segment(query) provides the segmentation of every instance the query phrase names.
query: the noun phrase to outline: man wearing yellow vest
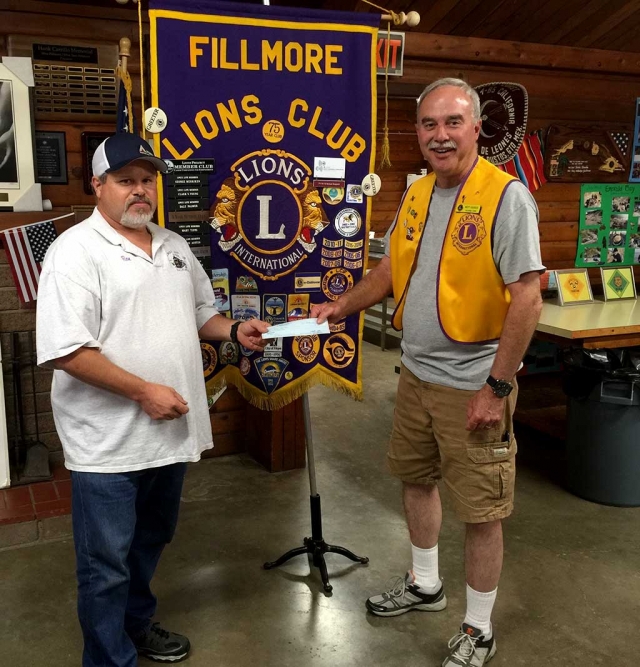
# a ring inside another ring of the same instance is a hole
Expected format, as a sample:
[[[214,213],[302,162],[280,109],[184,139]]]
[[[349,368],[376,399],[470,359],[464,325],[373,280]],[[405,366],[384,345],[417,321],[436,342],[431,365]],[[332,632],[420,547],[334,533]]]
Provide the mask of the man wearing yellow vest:
[[[420,147],[433,172],[415,182],[406,192],[387,236],[386,256],[361,282],[339,300],[313,307],[311,316],[333,323],[376,303],[392,292],[397,305],[393,318],[393,327],[403,330],[402,363],[388,461],[391,472],[403,482],[404,505],[412,546],[413,567],[389,590],[366,600],[367,610],[379,616],[396,616],[411,610],[441,611],[447,603],[438,569],[438,539],[443,514],[437,483],[442,478],[458,517],[466,524],[465,561],[468,608],[459,632],[451,638],[443,667],[481,667],[497,653],[491,618],[503,561],[502,521],[513,509],[516,446],[512,419],[517,393],[515,375],[527,348],[541,310],[539,275],[542,271],[536,203],[522,183],[477,156],[477,141],[481,125],[479,95],[460,79],[441,79],[427,86],[418,101],[416,130]]]

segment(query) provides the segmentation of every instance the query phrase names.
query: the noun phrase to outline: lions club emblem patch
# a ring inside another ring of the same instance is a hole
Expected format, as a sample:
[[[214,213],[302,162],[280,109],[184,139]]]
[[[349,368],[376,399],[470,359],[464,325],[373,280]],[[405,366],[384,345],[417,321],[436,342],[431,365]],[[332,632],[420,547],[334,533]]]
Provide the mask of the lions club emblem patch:
[[[317,248],[317,237],[329,223],[320,194],[313,185],[310,168],[295,155],[279,150],[266,149],[246,155],[234,163],[231,168],[232,173],[221,185],[212,206],[210,224],[219,235],[217,242],[220,249],[234,258],[244,267],[264,280],[275,280],[291,272]]]
[[[453,245],[462,255],[467,255],[480,246],[487,235],[483,218],[479,214],[467,213],[462,216],[455,226],[452,236]]]

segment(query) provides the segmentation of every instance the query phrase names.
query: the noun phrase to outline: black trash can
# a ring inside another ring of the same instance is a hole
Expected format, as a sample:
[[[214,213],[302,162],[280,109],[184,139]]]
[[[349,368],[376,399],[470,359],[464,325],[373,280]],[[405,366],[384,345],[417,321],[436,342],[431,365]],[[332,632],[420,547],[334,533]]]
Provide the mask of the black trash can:
[[[567,441],[568,489],[580,497],[602,504],[629,507],[640,506],[640,385],[636,384],[636,378],[613,377],[607,372],[599,372],[593,368],[588,371],[583,368],[578,376],[573,376],[573,387],[568,392]],[[582,392],[576,391],[580,378]]]

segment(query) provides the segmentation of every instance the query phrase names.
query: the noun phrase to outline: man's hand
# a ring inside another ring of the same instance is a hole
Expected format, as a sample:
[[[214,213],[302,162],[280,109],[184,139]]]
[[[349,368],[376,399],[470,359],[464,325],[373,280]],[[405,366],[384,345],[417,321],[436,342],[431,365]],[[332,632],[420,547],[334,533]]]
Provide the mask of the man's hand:
[[[238,342],[246,348],[256,351],[260,351],[268,344],[268,339],[263,339],[261,334],[268,332],[269,326],[266,322],[256,319],[252,319],[241,323],[237,330]]]
[[[312,305],[310,313],[310,318],[317,318],[319,324],[321,324],[327,320],[328,320],[330,324],[334,324],[344,318],[339,300],[335,302],[324,302],[326,303]]]
[[[151,383],[145,383],[141,396],[137,400],[142,409],[154,420],[172,420],[180,417],[189,412],[187,403],[180,394],[171,387],[159,384]]]
[[[468,403],[467,412],[467,419],[466,430],[470,431],[475,430],[492,428],[500,423],[504,415],[505,405],[506,398],[498,398],[487,384],[483,388],[478,391]]]

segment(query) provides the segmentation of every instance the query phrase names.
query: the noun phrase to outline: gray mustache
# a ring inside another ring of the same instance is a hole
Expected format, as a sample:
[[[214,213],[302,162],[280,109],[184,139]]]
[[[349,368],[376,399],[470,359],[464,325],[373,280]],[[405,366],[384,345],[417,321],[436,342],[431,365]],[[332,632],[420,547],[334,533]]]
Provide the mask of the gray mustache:
[[[150,199],[146,197],[137,197],[132,200],[127,202],[126,205],[125,210],[128,210],[129,207],[134,204],[141,203],[145,203],[152,208],[154,206],[153,205]]]
[[[450,140],[444,142],[440,142],[433,140],[429,143],[427,148],[432,150],[435,149],[456,149],[457,145],[454,141]]]

